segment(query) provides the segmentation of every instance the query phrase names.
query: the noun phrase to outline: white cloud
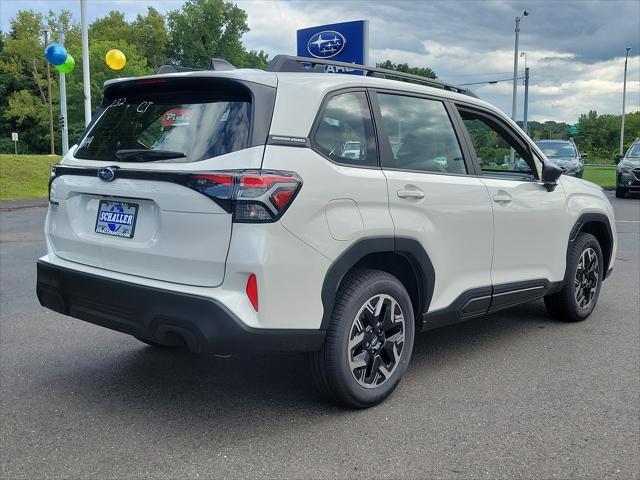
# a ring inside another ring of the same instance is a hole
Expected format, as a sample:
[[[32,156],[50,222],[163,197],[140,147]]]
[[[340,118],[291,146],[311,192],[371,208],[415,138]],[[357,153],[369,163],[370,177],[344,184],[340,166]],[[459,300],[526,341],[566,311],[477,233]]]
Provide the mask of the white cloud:
[[[398,1],[328,1],[238,0],[238,5],[247,11],[250,31],[243,39],[247,48],[266,51],[272,56],[279,53],[295,54],[297,29],[325,23],[363,19],[370,20],[370,60],[376,62],[387,59],[416,66],[429,66],[443,79],[457,84],[510,78],[513,70],[513,18],[526,6],[521,0],[457,1],[442,2]],[[600,113],[619,113],[621,107],[624,46],[631,45],[633,55],[629,60],[627,111],[640,110],[640,26],[640,2],[611,0],[590,2],[568,1],[549,3],[527,1],[532,14],[523,21],[520,48],[527,53],[527,64],[531,70],[529,119],[574,122],[579,115],[593,108]],[[8,21],[18,10],[28,8],[45,12],[50,8],[69,8],[79,20],[79,2],[64,3],[41,0],[15,1],[0,1],[2,29],[7,31]],[[110,9],[121,9],[131,19],[151,4],[140,0],[88,0],[90,19],[107,14]],[[505,82],[492,85],[471,86],[478,95],[510,113],[512,84]],[[164,0],[152,4],[163,13],[182,5],[183,0]],[[519,111],[522,116],[523,87],[519,85]]]

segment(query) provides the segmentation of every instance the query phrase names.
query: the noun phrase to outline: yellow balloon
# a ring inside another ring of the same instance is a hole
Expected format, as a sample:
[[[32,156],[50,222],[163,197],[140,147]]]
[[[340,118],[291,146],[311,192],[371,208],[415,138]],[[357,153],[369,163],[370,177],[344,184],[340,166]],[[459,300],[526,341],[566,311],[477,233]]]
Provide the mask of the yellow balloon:
[[[126,63],[126,58],[123,52],[117,49],[112,49],[107,52],[105,57],[105,61],[108,67],[113,70],[122,70]]]

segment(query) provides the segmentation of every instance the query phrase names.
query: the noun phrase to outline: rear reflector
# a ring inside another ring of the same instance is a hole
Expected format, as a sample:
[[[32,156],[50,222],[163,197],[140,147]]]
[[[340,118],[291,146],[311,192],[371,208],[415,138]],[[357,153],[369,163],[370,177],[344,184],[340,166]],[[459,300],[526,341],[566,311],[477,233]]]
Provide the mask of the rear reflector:
[[[246,293],[255,311],[258,312],[258,306],[259,308],[258,300],[258,296],[257,279],[255,274],[250,274],[247,281],[246,289]]]

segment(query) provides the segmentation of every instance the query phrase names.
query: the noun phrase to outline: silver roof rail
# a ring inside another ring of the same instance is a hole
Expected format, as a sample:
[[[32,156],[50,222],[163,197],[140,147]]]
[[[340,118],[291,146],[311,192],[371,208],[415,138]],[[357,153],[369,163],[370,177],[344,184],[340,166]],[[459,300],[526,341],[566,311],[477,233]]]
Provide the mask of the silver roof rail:
[[[327,65],[364,71],[366,76],[381,78],[395,78],[409,82],[433,87],[442,89],[475,97],[477,96],[469,90],[465,88],[433,79],[417,75],[375,67],[371,67],[358,64],[306,57],[283,55],[276,55],[269,63],[267,67],[267,71],[276,72],[307,72],[324,73],[323,66]]]

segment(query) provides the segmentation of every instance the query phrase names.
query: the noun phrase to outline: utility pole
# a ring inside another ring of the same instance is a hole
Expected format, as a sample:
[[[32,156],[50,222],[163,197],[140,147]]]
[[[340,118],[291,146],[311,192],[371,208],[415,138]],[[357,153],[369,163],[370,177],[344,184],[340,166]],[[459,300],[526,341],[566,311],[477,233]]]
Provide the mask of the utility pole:
[[[50,66],[49,62],[46,62],[47,74],[47,91],[48,99],[49,115],[50,137],[50,155],[55,155],[54,133],[53,122],[53,110],[52,106],[51,85],[51,81]],[[44,43],[46,48],[48,41],[48,35],[49,29],[48,25],[44,24],[43,23],[42,27],[44,34]]]
[[[85,127],[91,122],[91,104],[90,83],[89,60],[88,33],[87,13],[86,0],[80,0],[81,6],[81,27],[82,49],[83,79],[84,108],[85,120]]]
[[[524,98],[523,131],[528,135],[528,103],[529,81],[529,67],[526,67],[525,70],[524,85],[525,89]]]
[[[63,157],[67,153],[69,148],[68,141],[68,127],[67,112],[66,89],[66,75],[60,71],[59,77],[60,91],[60,122],[62,142],[62,153]],[[60,45],[64,46],[64,33],[62,19],[61,16],[58,25],[58,40]]]
[[[628,58],[630,47],[626,47],[626,54],[624,68],[623,94],[622,109],[621,129],[620,136],[620,142],[619,153],[621,156],[624,155],[624,136],[625,114],[626,87],[627,71]]]

